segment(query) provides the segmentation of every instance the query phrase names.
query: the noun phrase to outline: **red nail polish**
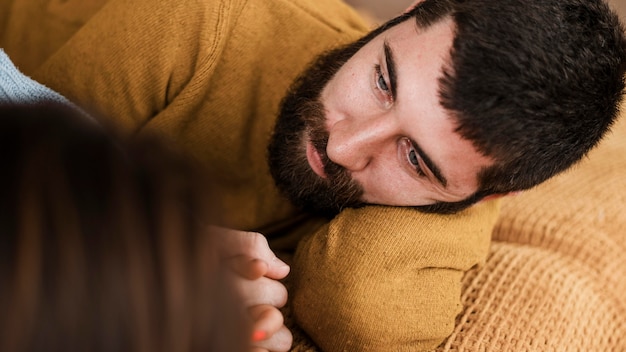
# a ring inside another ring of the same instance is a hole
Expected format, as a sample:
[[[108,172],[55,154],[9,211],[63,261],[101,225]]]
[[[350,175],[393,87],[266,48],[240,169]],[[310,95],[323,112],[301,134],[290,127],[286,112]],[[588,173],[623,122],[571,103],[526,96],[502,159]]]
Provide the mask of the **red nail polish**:
[[[263,340],[267,337],[267,333],[264,331],[262,331],[258,330],[260,331],[255,331],[252,336],[252,340],[255,342],[261,341]]]

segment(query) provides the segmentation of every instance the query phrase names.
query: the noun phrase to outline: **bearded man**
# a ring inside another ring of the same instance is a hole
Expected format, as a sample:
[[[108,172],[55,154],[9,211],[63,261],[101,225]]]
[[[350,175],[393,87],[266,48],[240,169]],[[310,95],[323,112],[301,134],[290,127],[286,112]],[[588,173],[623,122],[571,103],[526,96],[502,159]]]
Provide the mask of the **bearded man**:
[[[215,200],[225,212],[220,225],[240,230],[256,230],[268,236],[277,250],[298,248],[294,259],[292,309],[298,324],[325,351],[359,350],[378,351],[426,350],[436,347],[451,331],[460,308],[460,279],[465,271],[485,261],[499,202],[483,200],[532,187],[569,167],[595,146],[614,121],[622,92],[625,51],[623,31],[617,18],[602,1],[428,0],[372,32],[353,10],[337,0],[201,1],[109,1],[40,66],[30,62],[23,42],[5,49],[19,63],[37,68],[32,77],[56,90],[96,116],[105,116],[129,134],[155,133],[168,139],[214,171],[221,191]]]

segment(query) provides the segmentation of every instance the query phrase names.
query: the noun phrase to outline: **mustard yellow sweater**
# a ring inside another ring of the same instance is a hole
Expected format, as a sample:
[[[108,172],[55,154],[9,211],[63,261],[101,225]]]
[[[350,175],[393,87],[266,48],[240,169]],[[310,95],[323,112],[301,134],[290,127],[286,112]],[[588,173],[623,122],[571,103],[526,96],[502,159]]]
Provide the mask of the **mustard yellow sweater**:
[[[13,18],[10,29],[17,35],[28,28],[32,42],[50,37],[45,28],[62,26],[71,17],[76,33],[66,27],[67,42],[47,45],[57,51],[32,76],[101,118],[105,117],[130,134],[156,133],[167,138],[214,171],[217,177],[219,205],[226,210],[222,226],[258,230],[276,239],[293,234],[303,237],[294,260],[292,276],[291,307],[298,325],[325,351],[418,351],[437,347],[453,330],[456,315],[460,312],[461,279],[465,271],[484,262],[498,211],[498,203],[487,203],[455,216],[424,215],[409,209],[374,207],[345,211],[328,223],[311,220],[296,211],[276,190],[265,163],[266,146],[282,96],[296,75],[321,51],[362,36],[368,28],[354,11],[338,0],[112,0],[98,10],[98,3],[84,10],[75,1],[74,13],[66,6],[66,11],[33,9],[22,11],[24,26],[20,27]],[[13,41],[8,55],[28,60],[28,43],[17,44]],[[18,8],[28,7],[28,0],[15,0]],[[46,17],[40,21],[33,17],[33,12]],[[30,23],[43,23],[49,26],[35,27]]]

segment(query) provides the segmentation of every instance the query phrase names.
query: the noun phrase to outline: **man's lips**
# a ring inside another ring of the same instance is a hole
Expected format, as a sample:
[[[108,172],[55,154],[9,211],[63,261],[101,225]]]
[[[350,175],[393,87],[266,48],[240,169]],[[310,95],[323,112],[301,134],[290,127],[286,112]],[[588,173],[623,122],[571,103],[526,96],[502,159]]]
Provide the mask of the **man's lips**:
[[[316,149],[308,139],[306,145],[306,154],[308,162],[312,170],[319,176],[323,178],[328,178],[324,170],[324,166],[320,155]]]

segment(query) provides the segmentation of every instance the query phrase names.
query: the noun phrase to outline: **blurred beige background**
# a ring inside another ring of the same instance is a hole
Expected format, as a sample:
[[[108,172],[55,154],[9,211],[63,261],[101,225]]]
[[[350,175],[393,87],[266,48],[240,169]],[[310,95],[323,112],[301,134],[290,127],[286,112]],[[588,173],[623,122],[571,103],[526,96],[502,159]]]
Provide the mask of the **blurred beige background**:
[[[376,22],[381,22],[395,16],[400,13],[410,5],[415,0],[344,0],[365,13]],[[626,22],[626,0],[608,0],[612,7],[620,14],[622,21]]]

